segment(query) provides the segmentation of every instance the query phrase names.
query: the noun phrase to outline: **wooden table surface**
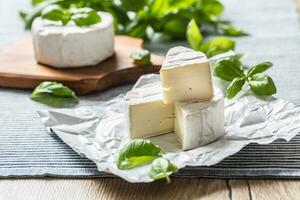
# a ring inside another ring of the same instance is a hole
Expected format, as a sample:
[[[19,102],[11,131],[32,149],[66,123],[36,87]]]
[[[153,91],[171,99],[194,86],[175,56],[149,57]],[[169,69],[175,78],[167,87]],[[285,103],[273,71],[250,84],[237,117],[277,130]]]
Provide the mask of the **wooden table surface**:
[[[46,179],[4,179],[0,180],[0,200],[12,200],[16,199],[29,200],[61,200],[85,200],[108,199],[162,199],[177,199],[181,200],[188,199],[220,199],[225,200],[233,199],[237,200],[260,199],[270,199],[275,200],[280,199],[300,199],[300,180],[254,180],[236,179],[232,180],[214,179],[191,179],[173,178],[171,183],[167,185],[164,181],[160,181],[148,184],[132,184],[117,178],[81,179],[68,179],[48,178]],[[0,45],[4,44],[8,41],[17,38],[24,33],[22,31],[13,33],[9,32],[10,26],[20,26],[22,22],[14,22],[17,24],[11,24],[11,19],[6,26],[8,32],[1,30],[0,37]],[[10,8],[4,8],[4,1],[0,3],[0,17],[3,19],[4,14],[10,12]],[[300,0],[295,0],[299,8],[300,6]],[[16,6],[22,9],[22,3]],[[12,8],[16,9],[12,3]]]

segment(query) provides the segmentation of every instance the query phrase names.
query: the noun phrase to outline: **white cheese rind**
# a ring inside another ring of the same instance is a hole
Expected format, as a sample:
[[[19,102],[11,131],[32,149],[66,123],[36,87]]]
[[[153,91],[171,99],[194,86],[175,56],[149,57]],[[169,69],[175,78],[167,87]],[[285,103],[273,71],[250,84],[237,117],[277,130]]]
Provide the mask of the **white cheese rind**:
[[[59,23],[53,22],[39,18],[35,19],[32,25],[33,47],[34,47],[35,57],[38,62],[58,68],[71,68],[95,65],[113,55],[114,51],[114,35],[113,18],[111,14],[104,12],[97,13],[101,16],[101,22],[92,26],[84,27],[79,27],[71,23],[65,26],[61,26]]]
[[[196,100],[202,100],[206,101],[211,99],[213,95],[213,88],[211,70],[210,62],[202,52],[197,52],[191,49],[179,46],[170,49],[167,54],[164,62],[160,71],[160,75],[162,83],[163,91],[163,97],[164,103],[171,103],[187,101]]]
[[[218,88],[214,88],[214,95],[212,100],[203,102],[199,101],[191,102],[183,102],[175,103],[175,113],[176,117],[174,127],[176,135],[182,146],[182,149],[185,150],[191,149],[205,145],[214,141],[224,135],[224,98],[222,92]]]
[[[141,77],[136,84],[133,89],[126,94],[125,99],[127,122],[129,131],[129,135],[132,139],[149,137],[166,133],[173,131],[174,127],[174,104],[164,104],[162,100],[162,90],[161,85],[159,79],[159,75],[147,75]]]

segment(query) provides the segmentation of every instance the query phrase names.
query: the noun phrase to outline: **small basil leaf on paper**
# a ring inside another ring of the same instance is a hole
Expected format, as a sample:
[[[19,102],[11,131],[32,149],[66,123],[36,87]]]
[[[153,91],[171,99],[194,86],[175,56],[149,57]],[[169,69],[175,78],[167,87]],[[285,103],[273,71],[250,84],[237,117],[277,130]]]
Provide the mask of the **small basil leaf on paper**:
[[[227,88],[226,93],[227,98],[230,99],[234,97],[239,91],[241,91],[242,88],[245,83],[245,79],[243,78],[235,78],[229,85]]]
[[[81,8],[77,9],[73,8],[75,9],[71,9],[72,15],[71,19],[74,21],[77,26],[89,26],[100,22],[101,21],[101,17],[98,15],[97,11],[94,10],[89,8]]]
[[[78,98],[72,90],[60,83],[55,82],[51,82],[45,81],[46,82],[42,82],[39,86],[37,86],[30,96],[31,99],[38,102],[57,107],[66,106],[70,106],[75,104],[78,103]]]
[[[150,163],[155,159],[159,157],[163,154],[163,152],[160,147],[154,144],[149,140],[140,139],[136,139],[129,142],[129,143],[124,146],[120,152],[116,162],[117,167],[122,170],[127,169],[129,169],[145,165]]]
[[[262,63],[261,63],[252,67],[249,69],[247,74],[248,76],[252,76],[258,73],[261,73],[267,70],[272,67],[273,64],[270,62],[264,62]]]
[[[201,43],[203,39],[202,35],[201,34],[200,30],[195,20],[193,18],[189,23],[187,27],[187,31],[186,34],[187,40],[191,47],[195,50],[199,50]]]
[[[249,83],[250,87],[254,94],[258,95],[259,96],[267,96],[275,94],[277,91],[276,87],[271,77],[261,73],[257,73],[259,74],[255,74],[249,78]]]
[[[151,168],[149,174],[150,178],[154,179],[155,180],[166,178],[166,179],[169,184],[170,180],[170,175],[178,170],[176,166],[169,161],[168,159],[164,158],[161,157],[154,160],[151,166]]]
[[[220,24],[219,26],[222,31],[223,31],[225,35],[232,36],[243,36],[248,35],[241,29],[239,29],[228,24]]]
[[[209,57],[211,57],[219,54],[224,53],[228,51],[236,49],[235,48],[235,42],[229,38],[227,37],[222,36],[218,36],[206,42],[201,45],[201,50]]]
[[[68,11],[61,7],[57,5],[50,5],[43,9],[42,12],[41,16],[44,20],[45,19],[53,21],[61,21],[63,25],[66,25],[70,20],[70,13]]]
[[[136,51],[132,52],[130,56],[133,60],[135,64],[140,65],[145,65],[150,64],[151,60],[151,55],[149,51],[147,50],[138,50],[140,51]]]
[[[215,63],[214,68],[214,75],[226,81],[231,81],[237,77],[244,77],[243,68],[242,63],[236,58],[232,58],[230,59],[224,59],[219,61]]]

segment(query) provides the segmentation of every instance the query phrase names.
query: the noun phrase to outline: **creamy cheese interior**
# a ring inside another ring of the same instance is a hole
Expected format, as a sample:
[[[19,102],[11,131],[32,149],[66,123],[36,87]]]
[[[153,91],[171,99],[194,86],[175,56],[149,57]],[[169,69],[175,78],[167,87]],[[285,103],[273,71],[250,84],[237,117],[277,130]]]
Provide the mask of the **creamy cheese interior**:
[[[160,76],[156,75],[147,75],[141,77],[133,89],[126,94],[125,99],[127,110],[129,134],[132,139],[137,138],[143,138],[162,134],[172,132],[174,128],[174,104],[164,104],[162,100],[162,90],[161,86],[160,81],[155,81]]]
[[[213,95],[213,88],[211,71],[210,62],[203,53],[194,51],[194,50],[183,47],[174,47],[167,52],[166,58],[160,71],[161,78],[163,90],[163,97],[164,103],[171,103],[187,101],[196,100],[204,100],[206,101],[211,99]]]

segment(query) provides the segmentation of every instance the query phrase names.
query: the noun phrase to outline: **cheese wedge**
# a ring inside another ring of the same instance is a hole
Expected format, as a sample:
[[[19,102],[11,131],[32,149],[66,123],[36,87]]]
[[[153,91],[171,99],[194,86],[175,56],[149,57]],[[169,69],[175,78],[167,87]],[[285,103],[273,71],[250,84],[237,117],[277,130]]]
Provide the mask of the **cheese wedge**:
[[[150,75],[146,75],[141,77],[135,85],[133,89],[127,93],[125,97],[125,101],[127,113],[126,115],[130,138],[134,139],[137,138],[143,138],[162,134],[172,132],[174,128],[174,104],[164,104],[162,98],[162,91],[161,84],[159,80],[159,75],[152,74]]]
[[[214,94],[213,98],[209,101],[199,101],[181,102],[175,103],[175,114],[176,116],[174,128],[177,137],[182,146],[182,149],[185,150],[191,149],[205,145],[214,141],[224,135],[224,98],[222,92],[218,88],[214,88]]]
[[[163,91],[163,101],[168,104],[178,102],[185,101],[198,100],[202,100],[206,101],[211,99],[213,95],[213,88],[211,70],[210,63],[206,56],[202,52],[198,52],[188,48],[179,46],[170,49],[167,54],[164,62],[162,67],[160,71],[160,75],[162,83]]]

